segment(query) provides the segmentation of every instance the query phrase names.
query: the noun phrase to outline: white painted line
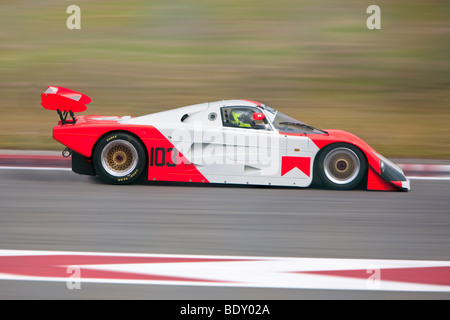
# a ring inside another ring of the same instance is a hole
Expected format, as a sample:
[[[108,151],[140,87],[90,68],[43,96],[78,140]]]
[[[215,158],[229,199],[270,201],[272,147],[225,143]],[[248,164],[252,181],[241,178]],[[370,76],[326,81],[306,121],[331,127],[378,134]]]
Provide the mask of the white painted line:
[[[406,177],[411,180],[435,180],[450,181],[450,177],[426,177],[414,176],[408,177],[410,176]]]
[[[72,171],[72,169],[70,168],[54,167],[35,167],[7,166],[0,166],[0,170],[25,170],[46,171]],[[408,179],[413,180],[433,180],[450,181],[450,177],[431,177],[411,176],[407,176]]]
[[[52,167],[28,167],[10,166],[0,166],[0,170],[28,170],[47,171],[72,171],[72,169],[70,168]]]

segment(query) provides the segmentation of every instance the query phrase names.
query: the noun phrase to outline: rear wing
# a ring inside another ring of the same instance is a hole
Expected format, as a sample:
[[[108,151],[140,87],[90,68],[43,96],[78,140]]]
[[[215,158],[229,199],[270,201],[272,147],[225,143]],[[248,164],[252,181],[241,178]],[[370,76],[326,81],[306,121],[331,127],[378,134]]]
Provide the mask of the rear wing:
[[[91,99],[87,96],[83,94],[66,88],[54,86],[49,86],[45,92],[41,94],[41,104],[45,109],[58,111],[57,112],[61,120],[61,124],[64,125],[70,123],[75,125],[76,121],[74,114],[76,112],[82,112],[87,109],[86,104],[90,103]],[[70,114],[71,119],[67,119]]]

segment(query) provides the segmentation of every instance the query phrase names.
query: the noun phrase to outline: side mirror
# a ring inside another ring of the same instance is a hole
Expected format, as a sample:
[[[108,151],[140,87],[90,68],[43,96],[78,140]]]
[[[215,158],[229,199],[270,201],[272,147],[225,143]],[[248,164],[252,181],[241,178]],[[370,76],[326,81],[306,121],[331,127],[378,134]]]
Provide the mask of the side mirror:
[[[265,119],[265,115],[262,113],[253,113],[253,120],[258,121],[263,120]]]

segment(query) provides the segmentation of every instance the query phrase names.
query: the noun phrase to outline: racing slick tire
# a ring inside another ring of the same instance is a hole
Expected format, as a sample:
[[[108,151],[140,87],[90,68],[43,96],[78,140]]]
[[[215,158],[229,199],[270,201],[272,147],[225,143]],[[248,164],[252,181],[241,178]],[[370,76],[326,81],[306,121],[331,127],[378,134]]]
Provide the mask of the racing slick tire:
[[[367,164],[365,156],[360,149],[352,145],[344,143],[335,143],[324,148],[320,153],[317,160],[317,173],[321,181],[326,187],[337,190],[348,190],[357,188],[361,184],[365,177],[367,172]]]
[[[114,132],[104,136],[98,143],[93,154],[93,160],[96,173],[104,180],[110,183],[117,184],[129,184],[137,180],[145,170],[146,158],[146,152],[140,141],[132,135],[125,133]]]

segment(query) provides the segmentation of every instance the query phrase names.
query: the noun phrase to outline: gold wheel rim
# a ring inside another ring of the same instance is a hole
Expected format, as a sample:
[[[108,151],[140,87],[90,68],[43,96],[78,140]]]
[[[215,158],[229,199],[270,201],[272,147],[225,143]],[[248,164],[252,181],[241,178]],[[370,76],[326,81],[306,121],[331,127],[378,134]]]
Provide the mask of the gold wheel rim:
[[[331,151],[326,157],[324,163],[324,167],[326,176],[333,182],[337,184],[345,184],[349,183],[354,180],[360,171],[361,165],[358,156],[351,150],[347,148],[338,148]]]
[[[117,177],[122,177],[126,176],[132,172],[136,168],[138,160],[137,152],[134,146],[130,142],[123,140],[115,140],[106,145],[102,152],[101,159],[103,168],[111,175]]]
[[[110,168],[116,171],[120,172],[125,170],[129,168],[132,163],[133,159],[133,156],[131,152],[127,147],[120,145],[119,146],[115,146],[110,149],[107,153],[106,158],[107,156],[107,163]]]

